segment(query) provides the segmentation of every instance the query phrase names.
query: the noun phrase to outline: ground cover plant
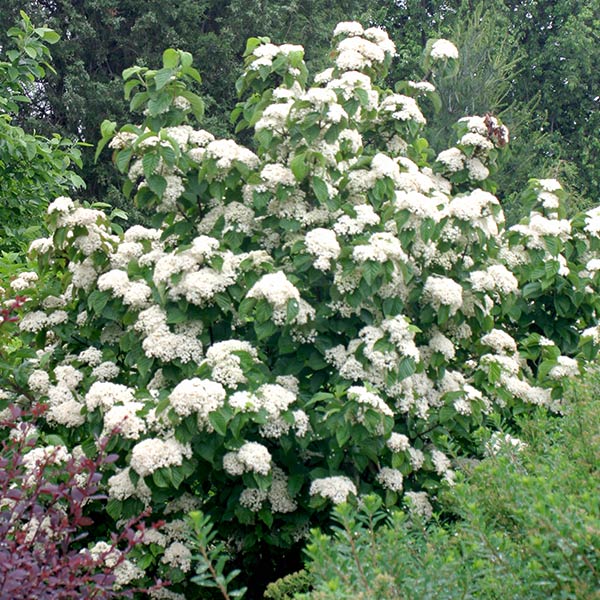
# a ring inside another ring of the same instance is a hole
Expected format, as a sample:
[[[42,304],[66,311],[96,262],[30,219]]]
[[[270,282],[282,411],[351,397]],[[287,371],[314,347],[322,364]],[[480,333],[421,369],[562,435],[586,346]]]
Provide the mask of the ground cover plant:
[[[564,381],[596,356],[600,335],[597,323],[600,215],[596,209],[565,219],[559,182],[532,179],[521,200],[530,208],[528,218],[507,230],[491,174],[510,133],[493,115],[466,117],[457,124],[457,145],[434,156],[421,133],[425,121],[416,99],[436,101],[430,80],[397,82],[396,92],[380,86],[396,49],[383,30],[343,22],[335,29],[331,68],[309,77],[301,47],[252,37],[248,42],[245,71],[236,84],[241,100],[232,117],[240,135],[253,140],[250,148],[193,126],[204,106],[185,84],[201,79],[186,51],[167,49],[160,70],[134,66],[124,72],[126,94],[140,120],[121,127],[105,121],[99,152],[111,149],[116,167],[127,176],[124,189],[140,207],[154,214],[152,226],[123,229],[98,209],[61,196],[48,206],[49,235],[30,244],[31,269],[10,282],[11,293],[29,298],[18,324],[19,343],[2,347],[2,407],[48,405],[39,429],[70,451],[79,446],[88,457],[96,456],[98,439],[115,432],[107,449],[119,458],[103,470],[103,488],[109,496],[98,537],[147,508],[166,525],[133,550],[131,559],[139,570],[133,585],[147,586],[155,575],[171,583],[150,593],[152,598],[192,598],[209,581],[223,598],[232,578],[221,574],[227,554],[242,571],[232,584],[247,585],[255,598],[267,582],[251,578],[257,565],[276,576],[293,566],[310,527],[328,522],[331,504],[375,493],[390,507],[406,498],[426,508],[442,483],[454,481],[458,464],[482,453],[482,432],[490,423],[498,429],[535,408],[561,412]],[[423,73],[452,72],[458,58],[456,48],[446,40],[431,40],[424,51]]]
[[[600,458],[600,410],[597,400],[600,381],[596,371],[569,389],[568,398],[571,403],[566,416],[556,419],[541,411],[522,422],[521,439],[505,434],[488,440],[489,454],[469,475],[443,495],[441,505],[446,518],[429,520],[409,510],[391,515],[381,510],[379,498],[370,496],[359,511],[345,503],[334,510],[336,525],[333,537],[316,532],[308,546],[308,575],[302,582],[304,589],[313,588],[306,596],[312,599],[363,598],[451,599],[466,598],[569,598],[588,599],[600,597],[600,516],[597,500]],[[459,520],[448,521],[450,514]]]

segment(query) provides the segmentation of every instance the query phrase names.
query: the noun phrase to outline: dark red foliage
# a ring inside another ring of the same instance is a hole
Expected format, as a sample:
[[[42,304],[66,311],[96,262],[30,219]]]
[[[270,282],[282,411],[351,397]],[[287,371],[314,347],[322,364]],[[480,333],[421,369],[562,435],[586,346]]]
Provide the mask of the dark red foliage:
[[[13,409],[15,420],[9,424],[13,434],[0,443],[0,600],[89,599],[130,598],[134,591],[112,590],[115,579],[112,569],[126,559],[127,554],[140,538],[133,527],[143,530],[144,524],[132,522],[110,540],[111,549],[99,556],[94,557],[85,550],[86,529],[93,523],[85,513],[86,504],[105,498],[99,493],[100,468],[103,464],[114,461],[114,457],[105,453],[102,444],[97,458],[72,458],[59,464],[54,462],[56,452],[49,454],[37,463],[33,472],[28,471],[23,457],[36,445],[35,437],[29,437],[27,432],[33,432],[31,425],[23,421],[20,409]],[[105,560],[115,547],[119,549],[118,559],[111,569],[106,567]]]
[[[16,296],[13,300],[10,306],[3,305],[0,309],[0,326],[5,323],[17,321],[19,317],[16,312],[18,310],[23,307],[23,306],[28,299],[24,296]]]

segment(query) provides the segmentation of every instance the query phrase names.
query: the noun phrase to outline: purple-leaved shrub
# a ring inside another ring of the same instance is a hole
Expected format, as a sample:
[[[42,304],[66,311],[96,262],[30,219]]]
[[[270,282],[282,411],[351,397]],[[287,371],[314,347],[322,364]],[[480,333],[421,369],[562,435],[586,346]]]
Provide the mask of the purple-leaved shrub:
[[[135,520],[125,524],[119,534],[112,534],[108,542],[100,542],[87,549],[87,531],[94,522],[86,513],[86,505],[106,498],[100,492],[101,468],[115,461],[118,456],[105,453],[108,438],[100,442],[98,456],[89,459],[83,452],[70,452],[62,445],[39,445],[39,432],[31,418],[43,414],[46,407],[38,406],[34,413],[27,415],[15,405],[9,408],[10,418],[2,423],[3,433],[9,432],[0,443],[0,600],[89,598],[100,599],[133,597],[133,589],[124,589],[142,573],[128,560],[127,555],[143,538],[144,526],[140,524],[134,529]]]

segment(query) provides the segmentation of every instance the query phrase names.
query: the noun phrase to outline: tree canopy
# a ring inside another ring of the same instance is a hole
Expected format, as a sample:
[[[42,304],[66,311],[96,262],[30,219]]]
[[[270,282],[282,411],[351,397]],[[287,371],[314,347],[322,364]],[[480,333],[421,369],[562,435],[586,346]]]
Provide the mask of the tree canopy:
[[[563,0],[495,0],[483,3],[470,0],[400,0],[390,3],[379,0],[331,2],[327,0],[260,1],[250,3],[239,0],[185,0],[175,3],[103,0],[80,2],[61,0],[51,2],[30,0],[22,6],[36,20],[56,29],[64,38],[54,51],[57,74],[40,87],[27,117],[19,118],[26,129],[48,134],[54,132],[95,145],[100,136],[99,125],[102,119],[125,120],[128,107],[122,93],[121,71],[135,63],[146,67],[159,64],[161,52],[167,45],[193,53],[204,81],[198,88],[207,106],[206,126],[222,135],[233,133],[227,115],[236,103],[234,83],[241,64],[246,37],[267,34],[276,42],[303,43],[308,66],[319,69],[328,50],[330,32],[338,21],[356,18],[366,25],[385,26],[399,49],[393,79],[415,72],[426,40],[437,36],[453,39],[461,51],[460,74],[445,83],[446,109],[452,99],[451,114],[489,111],[501,115],[514,131],[512,156],[503,168],[505,183],[515,182],[513,189],[505,188],[511,199],[524,180],[525,172],[534,168],[539,176],[562,176],[580,205],[585,197],[597,197],[600,192],[597,140],[599,74],[594,67],[599,61],[599,0]],[[87,196],[120,204],[119,184],[104,158],[94,167],[90,148],[83,153],[88,176]],[[0,30],[7,30],[18,15],[18,8],[10,5],[0,16]],[[448,126],[436,120],[436,127],[445,129],[448,140]],[[527,152],[520,152],[520,139],[527,147]]]

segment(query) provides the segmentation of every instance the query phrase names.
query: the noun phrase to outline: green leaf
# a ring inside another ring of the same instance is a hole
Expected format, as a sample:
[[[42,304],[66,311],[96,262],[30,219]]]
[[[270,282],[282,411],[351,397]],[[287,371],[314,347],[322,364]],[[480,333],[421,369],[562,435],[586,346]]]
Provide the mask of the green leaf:
[[[288,301],[286,309],[286,323],[291,324],[295,320],[299,313],[299,302],[293,298]]]
[[[193,62],[193,57],[191,53],[186,51],[179,51],[181,63],[182,67],[186,68],[191,66]]]
[[[143,156],[142,161],[144,175],[148,178],[152,176],[156,170],[160,162],[160,158],[157,154],[153,153],[148,153]]]
[[[258,302],[255,313],[255,317],[258,322],[263,323],[268,321],[272,318],[273,311],[272,307],[267,300],[262,300]]]
[[[372,285],[376,278],[380,274],[381,268],[381,264],[374,261],[366,261],[363,265],[362,271],[363,277],[368,284]]]
[[[154,77],[154,81],[156,86],[156,91],[161,89],[171,80],[174,75],[174,69],[166,68],[158,71]]]
[[[108,501],[105,508],[106,511],[113,520],[116,521],[120,518],[123,509],[123,505],[122,501],[113,498]]]
[[[540,282],[536,281],[534,282],[530,282],[525,285],[522,290],[522,294],[524,298],[529,298],[538,295],[541,290],[541,286]]]
[[[324,180],[317,176],[313,176],[312,181],[312,187],[316,197],[321,203],[325,203],[329,198],[328,189],[326,184]]]
[[[272,526],[274,519],[273,515],[270,509],[266,508],[262,508],[258,513],[259,518],[270,528]]]
[[[102,137],[106,137],[111,136],[113,135],[116,128],[116,122],[108,120],[104,120],[101,124],[101,133]]]
[[[210,413],[208,417],[209,417],[209,421],[214,428],[217,433],[223,437],[225,437],[227,433],[227,427],[228,421],[221,412],[217,410]]]
[[[144,377],[150,372],[154,363],[154,359],[148,356],[144,353],[137,359],[136,364],[141,375]]]
[[[152,479],[156,486],[160,488],[166,488],[170,487],[171,483],[170,479],[165,473],[166,469],[160,468],[152,473]]]
[[[42,40],[50,44],[54,44],[60,40],[60,35],[53,30],[46,28],[36,28],[36,33],[42,32],[41,35]]]
[[[132,156],[132,148],[125,148],[117,153],[115,163],[120,172],[123,173],[128,170],[129,163]]]
[[[491,362],[489,365],[489,379],[490,383],[495,384],[499,382],[501,377],[502,372],[501,368],[499,364],[495,362]]]
[[[251,319],[251,316],[257,302],[255,298],[245,298],[240,304],[238,309],[238,313],[240,320],[245,320],[247,321]]]
[[[290,163],[290,167],[296,179],[300,182],[305,179],[309,172],[310,168],[306,161],[306,153],[302,153],[295,156]]]
[[[169,475],[172,484],[177,490],[186,478],[184,471],[181,467],[174,467],[169,470]]]
[[[50,435],[45,435],[45,440],[48,445],[57,446],[65,446],[65,442],[64,441],[59,435],[53,434],[48,434]]]
[[[89,295],[87,301],[88,308],[92,310],[96,314],[101,314],[109,299],[109,294],[98,290],[93,290]]]
[[[401,361],[398,367],[397,371],[398,377],[398,381],[402,380],[412,375],[416,372],[416,364],[413,358],[406,358]]]
[[[165,191],[167,186],[167,182],[165,178],[159,175],[153,175],[147,178],[148,188],[153,192],[160,198],[161,198]]]
[[[271,321],[267,321],[261,324],[257,323],[254,324],[254,329],[257,337],[259,341],[264,340],[270,337],[278,331],[277,326]]]
[[[178,51],[171,48],[167,48],[163,53],[162,60],[163,58],[163,66],[168,69],[173,69],[177,67],[180,59]]]
[[[135,94],[130,103],[130,110],[134,112],[141,108],[142,105],[147,101],[149,97],[149,93],[144,91],[145,92],[139,92]]]
[[[136,74],[143,70],[145,68],[138,66],[131,66],[133,67],[126,68],[122,73],[122,78],[125,80],[129,79],[132,75]]]

